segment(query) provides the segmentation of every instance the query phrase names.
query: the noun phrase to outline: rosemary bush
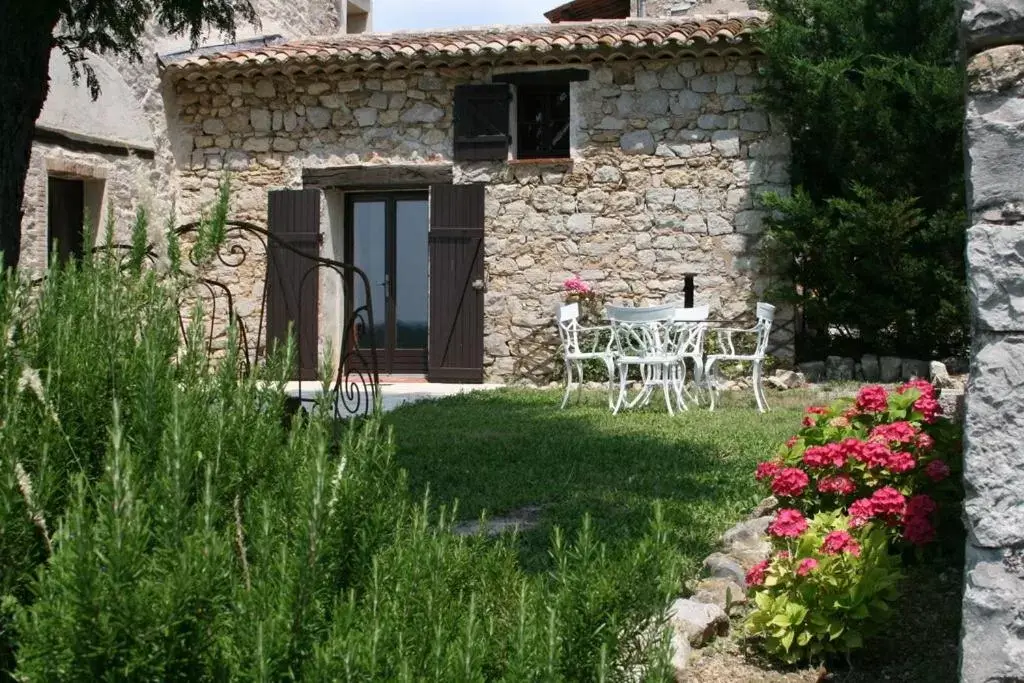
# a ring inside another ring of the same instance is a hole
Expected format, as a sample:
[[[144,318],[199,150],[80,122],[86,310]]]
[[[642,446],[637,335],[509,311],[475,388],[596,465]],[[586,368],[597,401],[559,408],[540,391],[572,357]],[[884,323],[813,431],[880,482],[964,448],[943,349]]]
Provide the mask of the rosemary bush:
[[[520,570],[511,541],[451,535],[450,511],[432,519],[428,504],[410,500],[403,472],[394,464],[392,435],[373,417],[341,429],[324,413],[286,420],[281,382],[290,348],[244,379],[229,344],[226,357],[212,362],[197,335],[180,339],[175,277],[144,267],[138,247],[126,263],[97,255],[52,271],[36,286],[8,277],[0,286],[0,455],[0,675],[23,680],[399,680],[484,681],[670,679],[667,648],[656,627],[679,580],[666,526],[655,509],[649,535],[630,552],[612,557],[585,525],[576,539],[553,538],[554,572],[538,576]]]

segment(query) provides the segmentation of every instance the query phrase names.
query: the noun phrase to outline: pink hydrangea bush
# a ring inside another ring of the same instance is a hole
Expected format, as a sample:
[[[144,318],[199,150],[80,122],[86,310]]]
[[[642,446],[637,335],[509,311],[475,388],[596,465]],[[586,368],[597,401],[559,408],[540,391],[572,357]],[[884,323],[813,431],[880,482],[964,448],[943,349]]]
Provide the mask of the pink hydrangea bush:
[[[841,509],[856,521],[875,519],[882,521],[893,537],[916,546],[928,543],[935,537],[940,498],[952,498],[956,487],[951,485],[959,448],[959,432],[942,416],[934,386],[922,380],[905,383],[891,393],[879,385],[864,386],[854,399],[841,400],[828,407],[816,406],[807,409],[801,430],[780,449],[775,459],[758,464],[755,475],[783,504],[811,515],[819,511]],[[921,495],[931,503],[908,510],[900,507],[906,500]]]
[[[755,606],[747,621],[748,633],[758,639],[768,653],[790,663],[860,648],[864,638],[886,622],[890,602],[896,598],[903,548],[922,548],[936,539],[940,514],[957,515],[960,492],[956,485],[961,447],[958,428],[942,417],[934,386],[918,381],[905,384],[891,393],[881,386],[864,386],[854,399],[840,400],[827,407],[808,408],[800,431],[784,444],[773,459],[757,464],[754,476],[780,500],[780,508],[766,528],[774,550],[769,558],[751,568],[746,578]]]
[[[854,527],[848,517],[840,512],[821,512],[809,520],[793,508],[779,511],[768,530],[777,549],[770,558],[754,566],[747,574],[747,584],[752,589],[755,608],[745,622],[746,633],[758,639],[767,653],[786,663],[820,660],[829,653],[849,651],[861,647],[865,638],[875,633],[885,621],[898,594],[898,584],[901,577],[898,557],[890,554],[888,534],[874,523]]]

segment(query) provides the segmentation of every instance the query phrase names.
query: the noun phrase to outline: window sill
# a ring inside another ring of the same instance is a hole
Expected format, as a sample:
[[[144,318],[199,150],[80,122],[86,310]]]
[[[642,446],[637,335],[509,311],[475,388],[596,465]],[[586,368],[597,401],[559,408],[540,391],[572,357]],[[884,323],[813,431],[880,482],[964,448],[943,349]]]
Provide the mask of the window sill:
[[[552,158],[540,158],[512,159],[507,162],[509,166],[552,166],[571,167],[574,163],[574,159],[570,157],[556,157]]]

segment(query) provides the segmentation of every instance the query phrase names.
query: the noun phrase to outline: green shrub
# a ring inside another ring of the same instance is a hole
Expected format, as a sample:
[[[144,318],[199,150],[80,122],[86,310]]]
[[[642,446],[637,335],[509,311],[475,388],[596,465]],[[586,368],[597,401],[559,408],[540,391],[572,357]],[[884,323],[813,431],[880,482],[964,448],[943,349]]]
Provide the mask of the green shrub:
[[[570,543],[556,535],[552,549],[556,570],[540,576],[522,572],[510,541],[451,535],[450,518],[434,519],[409,499],[404,474],[394,463],[392,437],[375,417],[352,422],[340,435],[326,410],[286,422],[282,380],[290,348],[247,377],[239,378],[235,345],[214,362],[195,333],[179,339],[176,282],[134,263],[88,257],[83,262],[52,271],[35,289],[7,278],[0,289],[0,328],[6,341],[0,353],[0,664],[7,675],[27,680],[285,680],[617,680],[641,671],[651,680],[670,679],[667,652],[651,639],[679,578],[666,523],[655,513],[649,536],[629,552],[612,556],[586,526]]]
[[[767,223],[766,260],[776,272],[772,296],[799,306],[808,332],[798,340],[798,356],[822,358],[826,354],[888,353],[905,356],[954,354],[965,350],[969,339],[964,263],[963,90],[963,66],[958,62],[955,0],[767,0],[766,8],[774,18],[758,39],[767,54],[763,102],[782,124],[792,144],[791,180],[796,191],[791,199],[775,197],[767,202],[773,213]]]

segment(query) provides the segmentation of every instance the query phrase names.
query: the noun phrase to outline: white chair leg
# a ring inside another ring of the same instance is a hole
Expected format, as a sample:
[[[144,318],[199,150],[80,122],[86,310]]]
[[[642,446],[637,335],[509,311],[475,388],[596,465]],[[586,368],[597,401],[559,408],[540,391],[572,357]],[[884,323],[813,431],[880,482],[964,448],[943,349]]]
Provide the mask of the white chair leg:
[[[717,388],[714,375],[714,367],[715,363],[712,359],[705,368],[703,375],[708,389],[710,402],[709,411],[714,411],[717,397]]]
[[[609,409],[614,409],[615,405],[614,396],[615,370],[615,366],[613,361],[607,358],[605,362],[608,376],[608,403]]]
[[[688,406],[684,398],[684,395],[692,400],[692,396],[690,396],[685,386],[686,370],[685,360],[680,360],[678,364],[673,367],[673,377],[677,403],[677,407],[683,411],[688,411]]]
[[[755,396],[759,411],[763,413],[768,410],[768,406],[764,392],[762,379],[762,370],[760,361],[753,361],[753,384]]]
[[[620,389],[618,398],[612,411],[613,415],[618,413],[624,405],[626,396],[628,376],[628,366],[620,365],[618,369],[620,382],[619,385]]]
[[[576,365],[579,377],[579,380],[577,388],[577,404],[579,404],[581,400],[584,386],[584,367],[582,361],[577,361]]]
[[[672,402],[670,397],[669,376],[669,368],[666,364],[661,366],[659,366],[661,379],[662,392],[664,396],[666,407],[669,415],[674,415],[674,411],[672,406]]]
[[[560,409],[564,409],[566,406],[571,392],[572,380],[572,364],[569,360],[565,360],[565,390]]]

